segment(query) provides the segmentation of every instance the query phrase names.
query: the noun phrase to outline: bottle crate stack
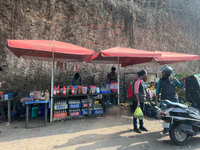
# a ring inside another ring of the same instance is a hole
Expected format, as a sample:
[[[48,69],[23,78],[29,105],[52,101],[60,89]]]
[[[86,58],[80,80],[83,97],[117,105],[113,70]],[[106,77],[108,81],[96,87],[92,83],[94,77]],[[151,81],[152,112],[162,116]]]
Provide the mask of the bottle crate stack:
[[[59,100],[61,101],[56,101],[54,104],[54,118],[62,118],[67,117],[67,113],[68,105],[66,100]]]
[[[68,101],[69,109],[69,116],[77,116],[81,115],[81,103],[79,99],[72,99],[74,100],[70,100]]]
[[[88,100],[86,99],[81,99],[83,100],[77,99],[71,99],[67,100],[55,100],[54,105],[54,118],[62,118],[70,116],[77,116],[84,115],[88,115]],[[104,112],[103,106],[100,104],[94,104],[92,99],[90,99],[89,102],[89,114],[103,114]]]
[[[88,105],[88,100],[87,99],[83,99],[81,100],[82,104],[81,106],[82,108],[81,114],[83,115],[87,115],[88,113],[88,107],[87,109]],[[89,114],[93,114],[93,101],[91,98],[89,101]]]

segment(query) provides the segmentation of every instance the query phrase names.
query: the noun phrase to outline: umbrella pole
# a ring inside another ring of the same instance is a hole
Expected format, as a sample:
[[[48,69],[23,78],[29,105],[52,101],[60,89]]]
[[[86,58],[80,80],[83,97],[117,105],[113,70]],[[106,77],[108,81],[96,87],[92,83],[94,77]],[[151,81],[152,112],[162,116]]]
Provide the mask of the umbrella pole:
[[[54,104],[53,99],[53,93],[54,79],[54,65],[55,61],[54,56],[54,52],[52,55],[52,71],[51,84],[51,102],[50,115],[50,122],[52,122],[53,114],[53,102]]]
[[[117,95],[118,98],[117,105],[119,105],[119,101],[120,87],[120,75],[119,70],[120,72],[119,60],[119,56],[118,59],[118,97]]]

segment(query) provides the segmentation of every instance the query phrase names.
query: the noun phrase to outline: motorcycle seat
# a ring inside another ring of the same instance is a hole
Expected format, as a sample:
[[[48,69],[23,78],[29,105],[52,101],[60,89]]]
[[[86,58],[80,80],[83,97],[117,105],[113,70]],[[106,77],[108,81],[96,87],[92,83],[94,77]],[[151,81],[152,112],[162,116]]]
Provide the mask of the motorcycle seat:
[[[182,108],[186,108],[185,109],[189,107],[185,105],[184,104],[172,102],[168,100],[163,100],[161,101],[162,105],[166,106],[169,105],[178,107]],[[163,104],[164,101],[166,104]]]

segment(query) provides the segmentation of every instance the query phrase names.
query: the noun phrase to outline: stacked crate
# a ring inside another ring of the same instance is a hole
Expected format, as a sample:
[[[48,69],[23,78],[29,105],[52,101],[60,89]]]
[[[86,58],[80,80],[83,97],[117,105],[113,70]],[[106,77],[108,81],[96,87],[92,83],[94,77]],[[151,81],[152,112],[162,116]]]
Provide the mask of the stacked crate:
[[[77,116],[81,115],[81,104],[80,99],[72,99],[74,100],[69,100],[68,103],[69,110],[68,111],[69,116]]]

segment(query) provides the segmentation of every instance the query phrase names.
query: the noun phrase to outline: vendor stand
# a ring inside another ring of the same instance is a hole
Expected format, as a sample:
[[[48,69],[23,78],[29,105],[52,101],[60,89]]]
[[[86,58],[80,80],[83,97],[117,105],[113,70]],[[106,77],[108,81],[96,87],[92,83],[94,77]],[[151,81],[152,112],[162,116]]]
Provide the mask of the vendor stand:
[[[38,60],[43,61],[52,61],[52,70],[51,89],[51,105],[50,118],[50,122],[52,122],[53,114],[53,91],[54,77],[55,61],[74,62],[80,62],[88,60],[94,53],[94,51],[78,46],[68,43],[61,42],[53,40],[8,40],[7,46],[9,50],[11,50],[18,58],[22,57],[26,59]]]
[[[95,101],[94,103],[92,97],[102,95],[115,95],[118,93],[89,93],[87,94],[78,94],[60,95],[55,95],[54,98],[54,114],[53,121],[67,119],[78,116],[85,116],[85,115],[89,116],[97,114],[103,114],[104,112],[103,106],[101,104],[95,105]],[[98,105],[99,109],[97,107]],[[57,110],[58,112],[58,113],[56,112]],[[58,106],[57,104],[58,102]]]
[[[26,115],[25,124],[25,128],[28,128],[28,120],[31,119],[31,115],[28,115],[32,113],[32,110],[31,108],[30,110],[29,112],[29,108],[32,105],[38,104],[42,105],[41,104],[45,105],[44,120],[44,125],[48,124],[47,123],[47,103],[48,105],[49,101],[43,101],[45,100],[41,101],[37,100],[39,101],[24,101],[23,104],[26,108]]]
[[[93,63],[110,64],[118,64],[118,104],[119,106],[119,102],[120,84],[120,65],[126,63],[130,64],[134,64],[143,63],[151,61],[154,57],[159,57],[162,55],[158,52],[156,52],[141,50],[128,48],[120,47],[114,47],[116,48],[112,48],[104,50],[103,50],[96,54],[89,60],[86,62]]]
[[[124,67],[132,65],[137,66],[156,66],[158,67],[159,65],[170,64],[175,63],[188,61],[195,60],[199,60],[200,58],[198,55],[185,54],[181,53],[168,52],[156,51],[160,53],[161,53],[162,56],[151,59],[151,61],[149,61],[142,63],[135,62],[131,61],[123,63],[122,66]],[[155,100],[153,96],[154,95],[156,91],[156,87],[152,86],[147,90],[149,91],[147,95],[147,101],[145,104],[145,109],[144,113],[148,116],[155,117],[157,119],[160,108],[160,103],[155,104]]]

